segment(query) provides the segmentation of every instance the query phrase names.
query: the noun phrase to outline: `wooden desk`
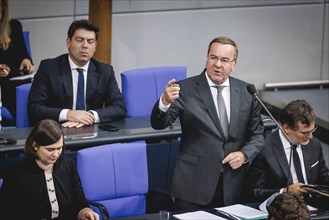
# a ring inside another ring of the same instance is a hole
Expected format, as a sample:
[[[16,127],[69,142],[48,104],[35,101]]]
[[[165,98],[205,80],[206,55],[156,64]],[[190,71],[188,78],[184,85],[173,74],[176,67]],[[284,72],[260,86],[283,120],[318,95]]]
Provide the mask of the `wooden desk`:
[[[120,130],[111,132],[98,128],[98,124],[86,127],[78,128],[63,128],[64,135],[64,139],[67,149],[75,151],[84,148],[106,144],[115,143],[137,141],[144,140],[148,143],[158,142],[161,140],[169,140],[176,139],[181,136],[181,127],[178,121],[174,123],[172,127],[161,130],[154,130],[151,126],[149,117],[144,117],[140,118],[127,118],[121,121],[112,122],[111,125],[117,126]],[[17,144],[7,145],[0,145],[0,155],[11,152],[18,151],[22,151],[24,148],[25,141],[32,128],[15,128],[11,129],[7,129],[0,131],[0,134],[10,135],[17,140]],[[266,130],[270,130],[276,127],[275,123],[270,118],[263,116],[264,125]]]
[[[176,139],[181,135],[181,128],[179,124],[174,124],[173,127],[162,130],[154,130],[151,126],[148,118],[126,118],[125,120],[113,122],[110,124],[120,128],[120,130],[111,132],[98,128],[98,124],[86,127],[78,128],[63,129],[66,148],[72,150],[77,150],[83,148],[105,144],[144,140],[147,142],[154,142],[159,140]],[[1,134],[9,134],[18,141],[16,144],[8,145],[0,145],[0,154],[2,154],[14,151],[22,151],[24,148],[25,141],[32,128],[17,128],[12,129],[6,129],[1,131]]]
[[[113,220],[154,220],[159,219],[159,213],[151,213],[153,214],[148,214],[137,216],[126,217],[118,218],[113,218]],[[329,219],[329,211],[315,211],[311,212],[311,220],[320,220]],[[217,210],[214,209],[207,209],[209,210],[204,210],[210,213],[226,219],[231,219],[227,217],[215,211]],[[177,214],[177,212],[171,212],[170,213],[170,220],[176,220],[178,219],[172,216],[175,214]],[[185,213],[183,212],[178,212],[179,213]]]

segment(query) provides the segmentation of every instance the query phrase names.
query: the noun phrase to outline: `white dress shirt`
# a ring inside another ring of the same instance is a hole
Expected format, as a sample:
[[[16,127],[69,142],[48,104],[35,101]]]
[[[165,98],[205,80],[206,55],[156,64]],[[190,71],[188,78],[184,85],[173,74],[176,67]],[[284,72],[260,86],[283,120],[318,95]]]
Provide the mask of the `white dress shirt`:
[[[84,95],[85,99],[84,101],[86,102],[86,95],[87,81],[87,77],[90,60],[85,66],[81,67],[79,67],[76,65],[75,64],[70,57],[71,56],[68,56],[71,72],[72,76],[73,96],[73,103],[72,110],[75,110],[76,108],[77,92],[78,78],[79,74],[77,70],[77,68],[79,68],[83,69],[84,81]],[[63,109],[60,114],[59,117],[59,122],[62,122],[67,121],[67,114],[70,109]],[[100,120],[97,112],[92,110],[91,111],[94,115],[96,119],[95,122],[99,124]],[[86,107],[86,103],[85,104]]]
[[[207,73],[206,72],[206,76],[208,84],[210,87],[210,88],[214,102],[216,109],[216,110],[219,115],[219,111],[217,101],[217,91],[218,93],[217,87],[219,86],[223,86],[222,94],[224,101],[229,124],[230,122],[230,87],[229,78],[223,83],[219,85],[220,84],[216,84],[209,78]]]
[[[293,183],[295,183],[299,182],[297,176],[294,165],[293,160],[293,159],[290,160],[290,155],[292,152],[290,143],[288,142],[280,130],[279,133],[281,141],[282,142],[286,157],[288,162],[290,161],[290,171],[292,176]],[[301,147],[301,145],[297,145],[296,149],[300,159],[302,172],[304,180],[305,180],[305,184],[307,184],[307,179],[304,162],[303,153]]]

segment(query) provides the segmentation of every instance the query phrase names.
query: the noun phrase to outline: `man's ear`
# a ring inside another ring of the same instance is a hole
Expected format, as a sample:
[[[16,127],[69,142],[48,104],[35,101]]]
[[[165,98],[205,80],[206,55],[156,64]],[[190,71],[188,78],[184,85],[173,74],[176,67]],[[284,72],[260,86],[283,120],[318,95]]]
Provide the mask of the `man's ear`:
[[[290,130],[290,129],[288,125],[287,124],[283,124],[282,127],[283,131],[287,134],[291,132],[289,132]]]
[[[69,39],[67,36],[66,41],[67,48],[71,47],[70,46],[71,41],[70,38]]]
[[[232,68],[232,72],[234,72],[236,64],[236,60],[235,60]]]

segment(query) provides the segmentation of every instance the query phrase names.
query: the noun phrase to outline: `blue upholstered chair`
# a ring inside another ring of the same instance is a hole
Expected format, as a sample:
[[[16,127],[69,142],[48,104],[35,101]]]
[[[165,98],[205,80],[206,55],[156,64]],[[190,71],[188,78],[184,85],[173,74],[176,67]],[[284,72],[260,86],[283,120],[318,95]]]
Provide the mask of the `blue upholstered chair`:
[[[30,125],[29,119],[28,116],[28,98],[30,90],[32,84],[30,83],[26,83],[28,84],[23,84],[19,86],[16,87],[16,127],[19,128],[29,127]]]
[[[105,206],[111,218],[128,216],[141,215],[146,213],[146,195],[148,191],[148,177],[147,160],[146,143],[124,143],[122,144],[109,144],[85,149],[77,151],[77,164],[78,170],[87,199],[101,204]],[[99,213],[98,208],[92,207],[95,211]]]
[[[15,119],[15,118],[5,106],[1,106],[1,112],[2,120],[14,121]]]
[[[127,117],[140,117],[149,116],[153,107],[156,102],[160,97],[164,90],[166,83],[170,80],[174,78],[178,81],[186,78],[187,72],[187,68],[184,66],[166,66],[162,67],[158,67],[144,68],[125,71],[121,73],[122,89],[122,93],[124,97],[127,109]]]

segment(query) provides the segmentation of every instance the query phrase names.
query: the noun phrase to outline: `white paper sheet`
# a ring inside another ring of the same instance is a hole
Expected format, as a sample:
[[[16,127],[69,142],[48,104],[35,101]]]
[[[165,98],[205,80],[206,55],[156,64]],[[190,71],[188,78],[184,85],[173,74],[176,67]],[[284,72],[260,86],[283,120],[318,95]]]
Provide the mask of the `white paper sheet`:
[[[233,205],[224,207],[216,208],[216,210],[219,210],[230,214],[244,219],[260,219],[264,218],[265,219],[267,218],[267,214],[257,209],[247,206],[239,204],[235,204],[237,205]]]
[[[19,76],[13,77],[9,79],[10,81],[19,80],[23,80],[31,78],[33,78],[36,73],[35,71],[34,73],[30,73],[22,76]]]
[[[203,211],[194,211],[196,212],[191,212],[179,214],[172,215],[176,218],[183,220],[226,220],[226,219],[219,216],[214,215],[210,213]]]

